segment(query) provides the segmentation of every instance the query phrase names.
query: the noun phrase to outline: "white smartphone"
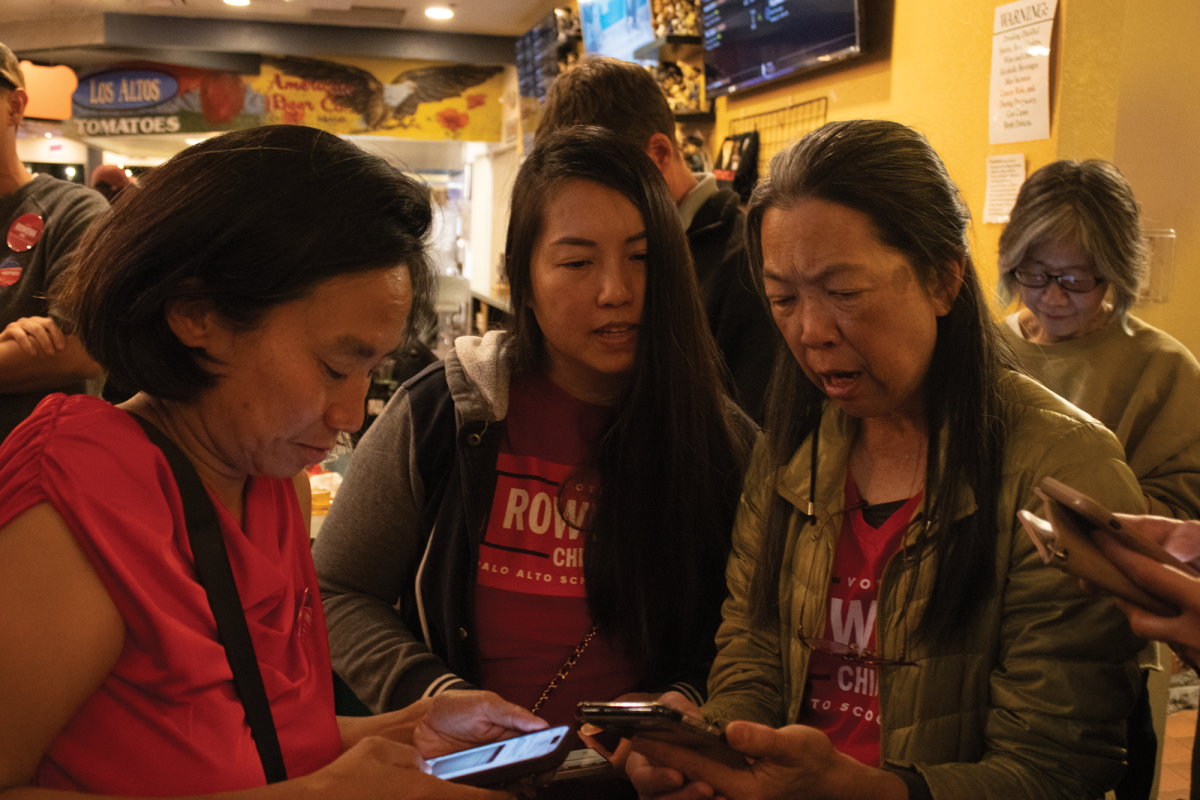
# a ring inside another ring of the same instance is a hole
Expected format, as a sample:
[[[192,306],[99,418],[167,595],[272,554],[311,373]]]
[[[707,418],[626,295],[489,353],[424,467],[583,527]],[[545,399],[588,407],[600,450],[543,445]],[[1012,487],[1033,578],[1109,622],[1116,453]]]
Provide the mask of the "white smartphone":
[[[433,775],[448,781],[482,787],[498,785],[519,778],[553,770],[565,759],[568,751],[570,727],[564,725],[426,760]]]

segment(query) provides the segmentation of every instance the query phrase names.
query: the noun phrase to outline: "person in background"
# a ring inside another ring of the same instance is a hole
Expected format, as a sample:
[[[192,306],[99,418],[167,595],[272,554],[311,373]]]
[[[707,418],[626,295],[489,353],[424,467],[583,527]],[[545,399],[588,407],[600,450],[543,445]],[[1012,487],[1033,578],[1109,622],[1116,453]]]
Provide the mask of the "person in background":
[[[0,358],[0,441],[33,410],[42,397],[53,392],[83,393],[85,380],[100,376],[100,367],[89,357],[76,336],[63,336],[48,312],[47,295],[65,274],[78,241],[91,221],[108,207],[103,197],[90,189],[45,175],[30,175],[17,153],[17,137],[28,99],[18,60],[6,46],[0,43],[0,236]]]
[[[748,470],[727,573],[728,590],[704,716],[724,725],[730,745],[755,761],[749,769],[733,770],[694,751],[636,738],[627,767],[641,794],[679,798],[1018,798],[1100,797],[1124,772],[1125,720],[1134,701],[1139,643],[1112,602],[1087,596],[1066,574],[1045,566],[1016,516],[1041,504],[1032,488],[1051,475],[1124,511],[1141,507],[1141,493],[1111,432],[1015,369],[1005,356],[968,248],[969,213],[943,164],[923,135],[897,123],[873,119],[828,123],[778,154],[749,204],[747,235],[750,256],[785,342],[769,393],[766,432]]]
[[[535,141],[539,143],[561,128],[576,125],[604,126],[648,154],[663,175],[683,223],[708,323],[723,358],[725,389],[754,420],[762,421],[762,401],[770,375],[777,333],[754,287],[743,247],[744,218],[736,192],[719,187],[713,174],[693,175],[677,142],[674,117],[662,89],[649,71],[639,65],[591,55],[571,71],[558,77],[548,94],[538,124]]]
[[[327,638],[309,546],[307,465],[320,461],[341,435],[359,428],[370,371],[401,343],[431,304],[432,282],[421,243],[431,221],[426,190],[386,163],[331,134],[295,125],[232,132],[184,150],[123,196],[120,212],[101,217],[80,243],[81,263],[61,288],[61,313],[93,356],[139,394],[118,408],[91,396],[50,395],[0,446],[0,669],[5,699],[0,705],[0,798],[64,797],[64,792],[136,797],[195,796],[242,798],[430,798],[497,800],[507,795],[442,782],[424,773],[422,759],[546,725],[531,714],[486,692],[450,694],[378,717],[336,718]],[[195,568],[180,492],[163,452],[147,435],[154,429],[178,449],[202,482],[226,548],[289,780],[269,786],[208,600]]]
[[[110,203],[114,202],[117,196],[128,186],[136,184],[136,180],[118,165],[102,164],[93,171],[91,178],[93,188],[104,196]]]
[[[1147,513],[1181,519],[1200,519],[1200,363],[1180,342],[1129,313],[1147,281],[1147,254],[1140,227],[1139,209],[1130,186],[1115,166],[1097,159],[1081,162],[1059,160],[1036,171],[1024,182],[1000,240],[998,288],[1005,302],[1018,298],[1023,306],[1008,317],[1001,329],[1024,369],[1048,388],[1103,422],[1121,441],[1128,462],[1144,491]]]
[[[1024,369],[1052,391],[1103,422],[1118,437],[1145,496],[1145,512],[1182,519],[1200,518],[1200,363],[1179,341],[1129,314],[1146,283],[1147,254],[1140,227],[1138,206],[1131,187],[1116,167],[1099,159],[1080,162],[1061,160],[1036,170],[1023,184],[999,244],[999,291],[1006,302],[1019,297],[1022,307],[1007,318],[1000,328]],[[1153,785],[1158,748],[1147,690],[1143,689],[1130,724],[1129,768],[1116,793],[1118,800],[1148,800]],[[1145,666],[1159,668],[1156,649],[1143,656]]]
[[[723,593],[722,575],[745,461],[758,429],[721,391],[718,355],[704,320],[677,213],[661,175],[645,152],[602,128],[582,126],[544,137],[523,164],[514,184],[505,254],[514,312],[509,330],[459,338],[447,357],[404,385],[364,436],[314,548],[336,670],[373,710],[386,711],[458,686],[487,688],[557,724],[573,721],[577,701],[651,698],[671,686],[699,701],[703,695]],[[603,790],[630,794],[624,782]],[[581,797],[585,788],[571,786],[565,796]]]

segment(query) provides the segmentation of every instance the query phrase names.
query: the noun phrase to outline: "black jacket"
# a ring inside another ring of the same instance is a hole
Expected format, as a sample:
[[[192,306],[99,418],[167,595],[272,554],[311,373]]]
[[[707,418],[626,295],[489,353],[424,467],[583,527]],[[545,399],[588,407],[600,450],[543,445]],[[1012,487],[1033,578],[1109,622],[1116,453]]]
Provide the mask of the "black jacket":
[[[709,198],[697,211],[687,232],[689,244],[710,328],[725,361],[727,391],[756,422],[762,423],[763,399],[780,339],[777,328],[755,286],[744,247],[745,216],[739,208],[739,196],[731,190],[725,187]]]

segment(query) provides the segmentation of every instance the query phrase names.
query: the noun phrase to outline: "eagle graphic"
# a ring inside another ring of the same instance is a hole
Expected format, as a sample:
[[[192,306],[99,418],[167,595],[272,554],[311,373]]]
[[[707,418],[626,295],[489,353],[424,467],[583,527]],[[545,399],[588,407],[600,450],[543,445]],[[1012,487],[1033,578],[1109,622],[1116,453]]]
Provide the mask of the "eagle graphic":
[[[444,100],[459,95],[468,88],[478,85],[504,70],[502,66],[481,66],[461,64],[415,68],[401,72],[387,85],[382,84],[375,76],[361,68],[318,59],[288,56],[263,56],[264,63],[288,75],[323,84],[325,89],[342,106],[359,114],[364,131],[410,126],[419,104]]]

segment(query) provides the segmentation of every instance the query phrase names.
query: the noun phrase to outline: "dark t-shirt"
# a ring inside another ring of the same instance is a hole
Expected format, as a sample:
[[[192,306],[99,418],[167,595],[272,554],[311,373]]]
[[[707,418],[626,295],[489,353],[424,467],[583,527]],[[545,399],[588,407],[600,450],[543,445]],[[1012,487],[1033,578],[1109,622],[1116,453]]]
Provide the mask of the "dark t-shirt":
[[[19,318],[49,315],[47,295],[54,283],[62,277],[81,236],[91,221],[109,206],[103,197],[93,190],[45,175],[39,175],[19,189],[0,198],[0,308],[0,329]],[[74,393],[83,392],[83,384],[70,384],[46,391],[16,394],[5,392],[5,376],[0,372],[0,442],[22,420],[30,414],[42,397],[55,391]],[[31,234],[28,214],[40,219],[41,232]]]

